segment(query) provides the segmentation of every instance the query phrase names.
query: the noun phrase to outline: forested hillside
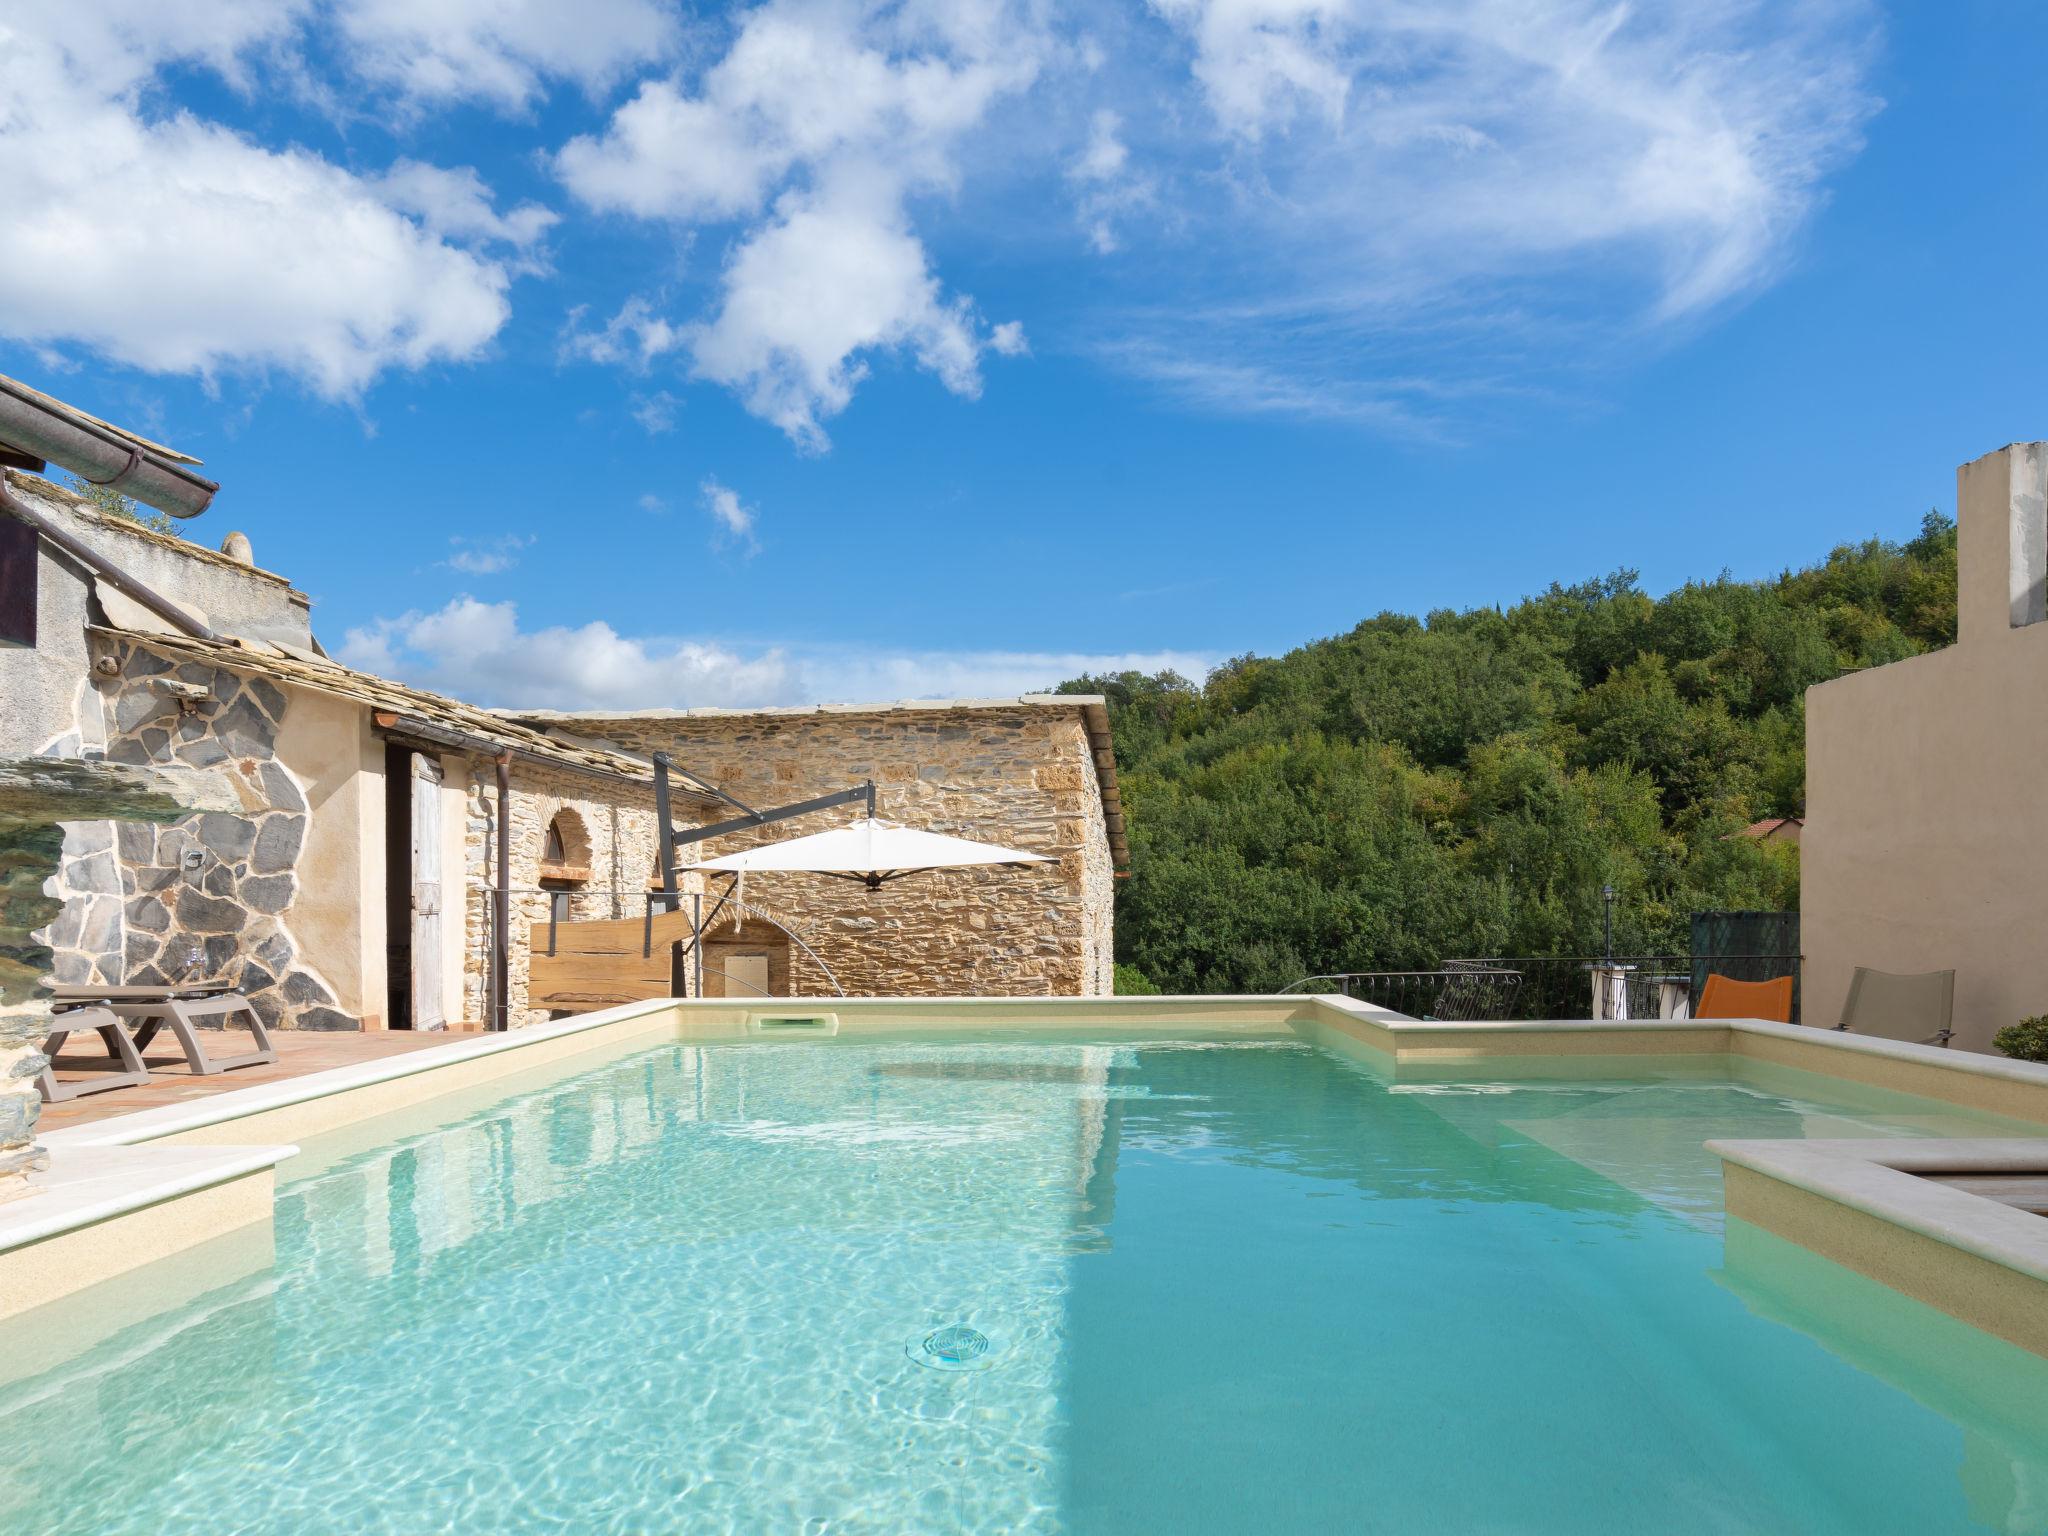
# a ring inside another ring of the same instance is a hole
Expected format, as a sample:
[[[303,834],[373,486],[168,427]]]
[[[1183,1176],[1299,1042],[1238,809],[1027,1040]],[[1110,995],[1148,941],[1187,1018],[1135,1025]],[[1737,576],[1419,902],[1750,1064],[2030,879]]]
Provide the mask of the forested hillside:
[[[1761,582],[1706,581],[1651,599],[1630,572],[1549,590],[1510,609],[1381,616],[1277,658],[1238,657],[1198,685],[1173,674],[1078,678],[1064,688],[1109,696],[1134,872],[1120,884],[1116,927],[1121,988],[1268,992],[1311,972],[1422,968],[1455,956],[1598,953],[1604,883],[1615,885],[1618,953],[1684,952],[1688,914],[1703,908],[1789,908],[1797,903],[1796,849],[1735,836],[1754,819],[1803,811],[1803,698],[1808,684],[1950,643],[1956,622],[1954,524],[1930,513],[1915,540],[1840,547],[1822,564]]]

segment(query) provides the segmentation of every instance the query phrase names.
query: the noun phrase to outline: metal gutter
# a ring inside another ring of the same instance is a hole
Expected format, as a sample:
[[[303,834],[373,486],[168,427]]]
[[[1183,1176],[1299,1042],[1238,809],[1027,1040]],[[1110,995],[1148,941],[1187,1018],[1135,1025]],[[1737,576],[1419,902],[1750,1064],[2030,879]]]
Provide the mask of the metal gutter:
[[[176,461],[186,457],[107,424],[0,374],[0,443],[64,467],[92,484],[106,486],[183,519],[204,512],[220,487]]]

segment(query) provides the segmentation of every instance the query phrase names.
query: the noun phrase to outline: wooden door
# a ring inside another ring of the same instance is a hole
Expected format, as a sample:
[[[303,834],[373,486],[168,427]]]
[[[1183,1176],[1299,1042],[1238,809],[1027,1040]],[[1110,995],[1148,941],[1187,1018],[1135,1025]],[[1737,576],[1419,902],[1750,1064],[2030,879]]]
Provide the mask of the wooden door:
[[[441,800],[443,773],[438,761],[419,753],[412,756],[411,793],[411,1022],[414,1029],[438,1030],[446,1027],[443,987]]]
[[[728,984],[724,996],[736,998],[770,996],[770,978],[769,957],[764,951],[728,953],[724,960],[725,978]]]

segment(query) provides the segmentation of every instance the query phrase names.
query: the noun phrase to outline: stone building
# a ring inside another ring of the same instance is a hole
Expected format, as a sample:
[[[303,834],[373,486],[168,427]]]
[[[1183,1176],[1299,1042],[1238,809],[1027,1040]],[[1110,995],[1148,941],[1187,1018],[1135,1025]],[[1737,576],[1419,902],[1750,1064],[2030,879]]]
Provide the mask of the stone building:
[[[642,891],[654,830],[652,775],[647,761],[591,744],[565,742],[472,706],[346,668],[326,657],[311,633],[307,600],[281,576],[119,517],[26,475],[10,477],[11,490],[110,562],[202,619],[212,638],[178,632],[58,552],[42,560],[38,645],[0,651],[0,756],[78,756],[212,769],[230,781],[241,807],[169,825],[69,823],[57,892],[65,907],[47,932],[57,981],[107,984],[219,979],[235,982],[274,1026],[323,1030],[487,1022],[495,1010],[471,958],[490,949],[496,879],[497,760],[504,758],[512,813],[509,965],[523,965],[527,924],[546,913],[539,859],[550,829],[578,837],[587,881],[609,886],[620,867]],[[524,997],[508,986],[506,1015],[524,1020]],[[714,803],[685,792],[685,810]]]
[[[653,751],[676,757],[671,820],[687,828],[732,815],[712,787],[765,809],[875,778],[884,817],[1053,856],[1027,871],[965,872],[894,884],[881,896],[840,882],[797,876],[730,903],[688,967],[652,958],[623,983],[631,996],[706,991],[855,992],[1046,994],[1109,992],[1113,865],[1122,861],[1122,832],[1102,701],[1071,696],[823,710],[576,717],[500,714],[339,665],[319,646],[306,595],[254,562],[248,539],[232,533],[219,551],[149,528],[20,470],[1,470],[12,498],[43,526],[33,560],[32,643],[0,644],[0,757],[78,758],[202,769],[221,776],[236,805],[169,823],[68,822],[54,894],[64,903],[45,935],[57,982],[112,984],[226,980],[246,992],[272,1027],[326,1029],[513,1026],[618,1000],[616,986],[530,996],[529,968],[553,927],[580,939],[609,932],[638,949],[658,871]],[[686,875],[664,933],[718,903],[701,878]],[[821,816],[686,850],[690,855],[821,829]]]
[[[826,875],[752,876],[744,900],[781,922],[716,927],[707,943],[707,995],[756,991],[817,995],[839,986],[852,995],[1107,995],[1113,988],[1113,872],[1127,857],[1105,704],[1098,696],[1028,695],[1016,698],[767,709],[518,714],[525,725],[600,738],[634,754],[664,753],[756,808],[799,802],[873,779],[882,819],[1050,856],[1056,862],[1024,869],[966,870],[910,877],[873,892]],[[816,828],[807,822],[746,831],[702,845],[706,857]]]

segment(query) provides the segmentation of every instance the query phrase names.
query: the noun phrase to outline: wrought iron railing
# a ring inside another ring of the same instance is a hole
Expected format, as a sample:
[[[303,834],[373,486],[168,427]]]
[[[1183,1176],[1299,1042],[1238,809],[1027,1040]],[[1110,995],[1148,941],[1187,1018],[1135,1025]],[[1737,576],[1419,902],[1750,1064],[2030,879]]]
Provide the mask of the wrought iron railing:
[[[1682,993],[1689,993],[1691,961],[1683,955],[1628,956],[1492,957],[1446,962],[1447,970],[1469,965],[1511,970],[1523,978],[1516,1000],[1517,1018],[1577,1020],[1595,1018],[1595,970],[1619,971],[1626,1000],[1626,1017],[1658,1019],[1671,1009],[1674,983]],[[1617,1016],[1611,1006],[1597,1016]]]
[[[1657,955],[1602,957],[1579,956],[1466,958],[1450,960],[1433,970],[1332,973],[1303,978],[1283,990],[1289,992],[1330,991],[1416,1018],[1464,1021],[1518,1019],[1587,1019],[1595,1017],[1596,972],[1618,975],[1627,1017],[1655,1019],[1688,1013],[1696,987],[1713,972],[1752,981],[1797,974],[1798,956],[1690,956]],[[1611,1001],[1597,1016],[1619,1016]]]
[[[1482,967],[1447,968],[1430,971],[1335,973],[1309,977],[1288,986],[1284,992],[1330,991],[1411,1017],[1463,1021],[1498,1020],[1517,1016],[1516,999],[1522,979],[1515,971]]]

